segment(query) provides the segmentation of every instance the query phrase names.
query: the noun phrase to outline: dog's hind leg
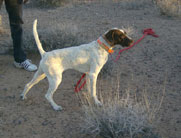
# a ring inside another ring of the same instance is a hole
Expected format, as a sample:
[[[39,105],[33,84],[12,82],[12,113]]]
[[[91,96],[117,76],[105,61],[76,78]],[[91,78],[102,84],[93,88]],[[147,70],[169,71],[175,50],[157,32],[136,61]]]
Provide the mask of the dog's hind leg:
[[[26,95],[31,88],[40,81],[46,77],[46,76],[43,72],[41,68],[39,68],[35,74],[32,80],[27,84],[26,85],[22,94],[21,95],[21,99],[24,99],[22,100],[26,99]]]
[[[60,74],[62,73],[58,74],[52,77],[48,76],[47,76],[49,83],[49,88],[46,95],[45,96],[46,98],[52,106],[54,110],[58,111],[63,109],[62,108],[62,107],[56,104],[53,99],[53,95],[56,90],[61,82],[62,80],[62,74]]]

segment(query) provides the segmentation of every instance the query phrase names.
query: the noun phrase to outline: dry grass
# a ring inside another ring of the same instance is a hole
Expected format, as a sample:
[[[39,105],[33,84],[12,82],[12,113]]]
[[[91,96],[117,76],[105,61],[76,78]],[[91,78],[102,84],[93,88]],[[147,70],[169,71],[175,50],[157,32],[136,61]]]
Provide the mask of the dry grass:
[[[97,2],[102,3],[109,2],[113,3],[112,2],[118,3],[119,1],[123,6],[124,8],[131,9],[138,9],[146,7],[151,4],[151,0],[39,0],[37,1],[33,0],[33,4],[34,3],[39,6],[42,7],[50,7],[54,6],[52,7],[64,6],[62,5],[73,3],[71,4],[82,3],[93,3]]]
[[[2,16],[0,14],[0,34],[4,33],[3,27],[2,26]]]
[[[151,6],[152,8],[153,4],[151,0],[117,0],[118,3],[119,2],[120,2],[122,6],[122,8],[129,10],[135,10],[146,9],[150,7]],[[117,2],[116,1],[116,0],[113,1]]]
[[[51,7],[56,7],[63,6],[67,4],[74,3],[74,4],[77,3],[88,3],[95,2],[106,1],[110,1],[108,0],[37,0],[39,1],[33,0],[33,3],[38,6],[41,7],[46,7],[44,8]]]
[[[46,28],[39,28],[38,26],[37,30],[40,38],[41,44],[42,42],[43,48],[47,51],[53,50],[55,49],[67,47],[79,45],[84,42],[84,38],[79,36],[79,33],[76,25],[72,23],[59,23],[55,21],[51,22],[49,24],[50,27]],[[24,33],[24,45],[26,50],[33,50],[37,49],[33,35],[33,34],[27,31],[25,32]]]
[[[159,8],[161,13],[161,14],[170,16],[174,16],[181,17],[181,1],[179,0],[154,0],[154,1]]]
[[[152,7],[154,2],[159,8],[161,13],[162,14],[170,16],[181,16],[181,1],[179,0],[37,0],[39,1],[32,0],[34,1],[32,2],[41,7],[52,7],[52,6],[56,7],[64,5],[70,3],[84,3],[101,2],[117,2],[121,3],[122,7],[129,10],[136,10],[150,7],[151,5]]]
[[[39,1],[33,0],[33,4],[34,3],[39,6],[42,7],[47,7],[54,6],[55,7],[60,6],[64,4],[65,4],[66,0],[37,0]]]
[[[157,99],[152,99],[154,98],[147,94],[146,88],[139,96],[133,91],[128,88],[124,94],[120,97],[120,91],[119,80],[117,80],[117,87],[113,93],[106,93],[101,91],[100,98],[103,103],[104,103],[102,107],[98,107],[94,105],[92,98],[86,94],[78,94],[78,98],[79,97],[83,106],[83,111],[86,115],[82,118],[83,122],[81,126],[84,133],[89,134],[95,137],[100,136],[104,138],[159,138],[158,134],[155,130],[154,126],[158,123],[158,117],[156,117],[162,103],[165,91],[163,87],[161,95],[157,95]],[[114,81],[112,84],[116,83]],[[105,88],[105,84],[104,85]]]

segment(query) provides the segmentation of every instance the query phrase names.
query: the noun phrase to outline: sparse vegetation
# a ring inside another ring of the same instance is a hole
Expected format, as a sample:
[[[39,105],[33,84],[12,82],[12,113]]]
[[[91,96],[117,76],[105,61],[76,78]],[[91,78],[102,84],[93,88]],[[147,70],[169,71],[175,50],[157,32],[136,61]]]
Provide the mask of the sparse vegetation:
[[[123,7],[129,9],[141,9],[148,6],[153,4],[154,3],[159,7],[161,14],[171,16],[181,16],[181,1],[179,0],[112,0],[112,2],[122,2]],[[42,7],[53,7],[51,6],[57,7],[65,4],[70,3],[85,2],[83,3],[92,2],[110,2],[107,0],[66,0],[38,0],[40,1],[35,1],[33,2]],[[151,2],[152,1],[154,2]]]
[[[66,1],[67,0],[37,0],[39,1],[34,1],[34,3],[42,7],[44,7],[57,6],[55,7],[63,5]]]
[[[146,4],[147,6],[149,2],[150,5],[151,0],[146,1],[144,0],[138,0],[140,1],[136,0],[38,0],[40,1],[35,1],[33,2],[42,7],[52,7],[52,6],[56,7],[61,6],[68,3],[84,3],[99,2],[123,2],[123,6],[127,8],[133,9],[137,9],[145,7]]]
[[[181,33],[179,29],[181,25],[180,19],[170,18],[170,16],[179,17],[179,4],[174,8],[168,4],[166,9],[159,1],[163,3],[167,0],[66,0],[62,0],[61,7],[55,9],[53,1],[31,0],[24,8],[24,26],[24,44],[25,50],[34,50],[27,56],[32,62],[38,65],[40,56],[34,52],[37,48],[32,32],[32,24],[34,19],[38,19],[38,32],[45,51],[87,43],[95,40],[107,30],[113,27],[124,28],[131,37],[136,41],[142,36],[142,29],[150,27],[159,35],[159,39],[148,36],[142,42],[132,49],[121,54],[120,60],[116,63],[112,62],[111,55],[108,62],[101,71],[97,83],[97,91],[99,99],[104,103],[103,107],[96,107],[87,94],[83,90],[78,95],[82,102],[81,106],[73,92],[74,86],[81,75],[73,70],[66,71],[63,77],[63,82],[58,89],[55,97],[58,104],[62,105],[65,109],[61,112],[54,112],[44,98],[47,88],[47,80],[43,81],[36,86],[28,99],[24,103],[19,99],[19,95],[25,85],[29,80],[33,74],[17,69],[12,66],[13,59],[12,52],[3,55],[13,48],[10,32],[8,16],[4,4],[1,10],[3,31],[0,38],[0,55],[0,79],[1,85],[0,106],[0,137],[46,137],[85,138],[120,137],[145,138],[170,137],[176,138],[180,137],[180,94],[179,59],[180,39]],[[166,86],[165,98],[161,107],[162,100],[163,80],[165,71],[168,71],[168,83]],[[113,60],[122,47],[116,46],[114,55],[112,55]],[[68,3],[63,6],[63,2]],[[168,0],[169,3],[174,0]],[[119,79],[115,80],[118,75]]]
[[[57,23],[53,22],[55,23],[54,25],[50,25],[51,27],[44,29],[46,28],[40,29],[42,28],[38,28],[38,31],[41,42],[42,43],[45,50],[48,51],[55,49],[67,47],[71,46],[75,46],[80,44],[83,42],[83,38],[79,37],[78,35],[78,31],[76,25],[75,25],[71,23],[67,24],[63,23]],[[33,50],[38,48],[36,47],[31,47],[35,45],[35,43],[34,39],[33,34],[28,32],[24,32],[24,44],[26,49]]]
[[[159,7],[161,14],[171,16],[176,16],[181,17],[181,1],[179,0],[154,0],[155,4]]]
[[[2,22],[2,16],[0,14],[0,34],[3,33]]]
[[[98,107],[94,105],[94,103],[90,97],[91,96],[83,95],[84,97],[83,99],[81,95],[78,95],[82,102],[83,108],[85,115],[83,119],[82,128],[82,132],[90,134],[96,136],[101,136],[104,138],[158,138],[160,137],[154,129],[155,126],[158,119],[155,118],[161,106],[163,99],[163,95],[159,95],[157,99],[151,99],[145,89],[139,96],[131,90],[127,89],[125,95],[120,96],[119,84],[119,80],[115,93],[107,93],[102,96],[103,92],[100,93],[101,101],[104,103],[102,107]],[[164,94],[165,90],[163,88],[163,94]]]

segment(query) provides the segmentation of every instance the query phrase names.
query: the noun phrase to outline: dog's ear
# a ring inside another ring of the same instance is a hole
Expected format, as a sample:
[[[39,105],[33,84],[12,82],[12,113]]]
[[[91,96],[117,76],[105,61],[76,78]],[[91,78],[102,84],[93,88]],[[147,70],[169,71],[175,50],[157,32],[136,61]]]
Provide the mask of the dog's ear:
[[[105,38],[112,47],[114,44],[114,38],[115,30],[108,30],[110,31],[106,32],[104,36],[105,36]]]

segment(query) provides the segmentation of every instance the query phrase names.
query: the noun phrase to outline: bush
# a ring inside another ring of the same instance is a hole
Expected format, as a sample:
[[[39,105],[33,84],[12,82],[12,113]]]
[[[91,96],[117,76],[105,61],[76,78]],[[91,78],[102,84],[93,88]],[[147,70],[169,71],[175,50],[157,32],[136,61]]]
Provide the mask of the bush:
[[[161,14],[170,16],[174,16],[181,17],[181,1],[179,0],[154,0],[154,1],[159,8],[161,13]]]
[[[130,9],[139,9],[146,8],[151,5],[152,5],[152,4],[151,0],[39,0],[37,1],[33,0],[33,2],[37,5],[41,7],[52,7],[52,6],[56,7],[64,5],[70,3],[86,3],[101,2],[101,3],[104,2],[121,2],[123,7],[123,8]]]
[[[114,93],[109,94],[105,93],[100,100],[104,103],[102,107],[98,107],[94,105],[94,103],[90,97],[85,94],[83,95],[84,99],[80,94],[78,96],[82,102],[83,106],[83,111],[85,115],[82,119],[83,120],[81,125],[82,131],[82,132],[95,136],[100,136],[104,138],[159,138],[158,134],[155,130],[154,126],[156,126],[156,121],[158,121],[156,118],[156,114],[160,108],[161,104],[163,100],[163,96],[159,96],[158,100],[153,102],[148,95],[146,91],[145,91],[141,94],[143,95],[135,96],[137,94],[129,91],[131,90],[127,90],[125,96],[124,94],[121,98],[118,90]],[[137,98],[135,97],[139,97],[139,99]],[[165,91],[164,89],[163,92]]]
[[[153,129],[152,124],[149,122],[148,117],[149,119],[149,114],[146,109],[142,104],[138,103],[134,104],[136,103],[128,96],[127,98],[119,100],[113,100],[112,102],[108,103],[102,107],[90,106],[84,106],[85,115],[85,119],[83,125],[82,123],[83,129],[83,131],[89,134],[95,135],[99,135],[105,138],[128,138],[126,137],[133,138],[155,138],[159,137],[157,135],[153,133]]]
[[[33,2],[37,5],[41,7],[53,7],[51,6],[56,7],[57,7],[70,3],[83,3],[92,2],[101,1],[99,0],[33,0]]]
[[[33,0],[35,1],[33,2],[39,6],[44,7],[53,7],[51,6],[57,7],[62,5],[66,3],[67,2],[69,1],[65,0],[36,0],[38,1]]]
[[[2,25],[2,16],[0,14],[0,34],[4,32]]]
[[[58,23],[55,21],[52,22],[48,24],[51,27],[45,28],[46,27],[40,28],[41,27],[39,24],[37,29],[39,36],[39,37],[44,49],[47,51],[62,48],[79,45],[84,42],[83,37],[79,36],[79,34],[78,29],[76,25],[72,23]],[[36,49],[37,51],[37,47],[35,43],[34,37],[32,33],[28,33],[31,31],[24,31],[24,45],[26,50],[34,51]]]
[[[122,7],[123,8],[129,10],[138,10],[143,9],[150,8],[153,4],[151,0],[116,0],[121,3]]]

